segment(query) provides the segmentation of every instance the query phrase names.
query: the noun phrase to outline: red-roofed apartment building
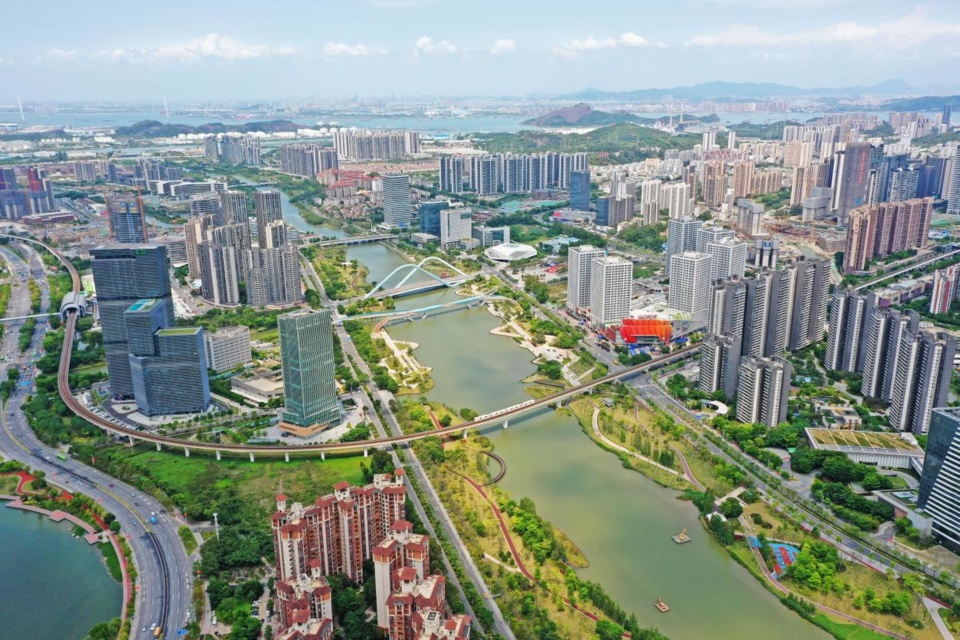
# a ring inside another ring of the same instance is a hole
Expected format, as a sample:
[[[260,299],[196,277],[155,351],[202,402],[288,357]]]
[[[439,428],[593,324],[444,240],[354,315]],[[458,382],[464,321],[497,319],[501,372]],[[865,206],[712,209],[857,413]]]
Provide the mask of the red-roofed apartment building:
[[[391,525],[405,516],[405,495],[404,472],[398,469],[394,474],[375,475],[373,484],[360,488],[351,486],[346,482],[335,485],[333,494],[317,498],[313,505],[306,506],[296,502],[288,507],[286,495],[277,496],[277,511],[271,518],[278,580],[284,580],[308,574],[311,561],[318,560],[321,574],[325,576],[341,573],[356,583],[363,583],[363,561],[372,557],[373,548],[386,537]]]

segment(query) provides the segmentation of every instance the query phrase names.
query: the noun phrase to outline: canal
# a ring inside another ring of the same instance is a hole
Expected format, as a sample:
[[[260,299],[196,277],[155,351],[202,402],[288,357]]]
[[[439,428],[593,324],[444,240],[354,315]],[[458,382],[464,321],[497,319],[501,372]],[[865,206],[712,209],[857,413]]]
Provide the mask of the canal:
[[[656,626],[672,639],[763,640],[771,638],[826,638],[830,637],[786,608],[718,545],[698,523],[696,509],[689,503],[676,500],[677,492],[664,489],[636,472],[624,469],[617,458],[599,448],[583,433],[576,419],[547,410],[510,423],[509,430],[494,428],[487,432],[509,469],[501,484],[516,498],[531,497],[541,515],[568,534],[589,558],[590,567],[578,572],[581,577],[599,582],[628,610],[635,613],[643,626]],[[417,358],[433,370],[434,387],[427,396],[457,409],[469,407],[483,414],[530,398],[519,381],[535,371],[530,354],[509,339],[489,334],[499,322],[484,309],[471,309],[389,327],[394,338],[418,343]],[[348,257],[363,262],[370,270],[370,279],[378,281],[404,261],[381,245],[364,245],[348,249]],[[445,290],[398,300],[398,306],[413,308],[448,300],[457,294]],[[686,527],[694,542],[679,547],[670,537]],[[657,613],[652,605],[659,595],[672,607],[668,614]]]

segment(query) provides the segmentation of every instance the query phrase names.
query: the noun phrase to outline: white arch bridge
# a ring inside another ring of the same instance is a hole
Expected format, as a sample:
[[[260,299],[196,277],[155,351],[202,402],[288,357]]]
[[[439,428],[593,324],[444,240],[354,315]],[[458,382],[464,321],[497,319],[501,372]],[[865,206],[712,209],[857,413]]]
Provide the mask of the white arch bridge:
[[[373,289],[365,295],[362,299],[381,298],[391,296],[399,297],[443,287],[454,287],[473,277],[438,257],[430,256],[415,264],[406,264],[396,268],[389,274]],[[425,264],[436,261],[456,274],[452,276],[437,275],[423,268]],[[396,283],[392,282],[403,273],[403,277]]]

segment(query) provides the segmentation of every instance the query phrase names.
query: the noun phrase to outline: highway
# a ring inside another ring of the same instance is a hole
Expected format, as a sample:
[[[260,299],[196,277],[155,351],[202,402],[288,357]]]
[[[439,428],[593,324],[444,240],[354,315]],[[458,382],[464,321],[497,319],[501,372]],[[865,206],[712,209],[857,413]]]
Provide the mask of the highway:
[[[5,455],[46,473],[49,481],[68,490],[85,494],[95,499],[108,511],[114,513],[121,525],[121,535],[125,536],[133,551],[139,589],[134,595],[135,603],[132,638],[143,639],[150,637],[150,625],[162,622],[167,631],[183,628],[191,605],[191,566],[177,532],[179,524],[157,500],[99,471],[70,458],[63,462],[56,458],[56,451],[41,443],[26,422],[21,406],[31,392],[30,387],[18,387],[0,416],[0,450]],[[4,367],[15,365],[24,373],[31,365],[28,358],[41,346],[47,322],[39,320],[31,348],[21,357],[18,346],[18,331],[12,326],[6,331],[0,349],[9,360]],[[25,284],[16,284],[13,288],[7,314],[22,315],[30,310],[29,292]],[[31,250],[31,273],[40,283],[44,310],[50,303],[42,263]],[[3,256],[14,265],[24,264],[15,254],[4,249]],[[149,519],[155,512],[158,523],[150,524]],[[15,274],[20,267],[13,268]]]

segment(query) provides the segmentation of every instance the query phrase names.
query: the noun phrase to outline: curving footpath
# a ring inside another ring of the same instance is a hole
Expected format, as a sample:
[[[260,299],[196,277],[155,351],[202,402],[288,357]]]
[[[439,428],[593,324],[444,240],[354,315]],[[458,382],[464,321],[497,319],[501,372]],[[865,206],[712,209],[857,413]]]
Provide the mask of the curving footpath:
[[[618,451],[635,458],[660,469],[682,478],[684,476],[677,471],[659,463],[648,457],[642,455],[614,442],[600,432],[599,421],[600,409],[595,406],[592,418],[592,425],[594,433],[601,441],[605,445]]]
[[[536,583],[536,578],[527,569],[516,547],[511,534],[502,513],[496,504],[479,483],[466,476],[450,469],[450,472],[466,481],[487,503],[497,520],[498,525],[505,540],[519,572],[530,581]],[[563,602],[577,612],[593,622],[597,622],[601,619],[595,614],[570,601],[567,597],[561,596]],[[628,639],[632,637],[629,632],[624,632],[623,638]]]

